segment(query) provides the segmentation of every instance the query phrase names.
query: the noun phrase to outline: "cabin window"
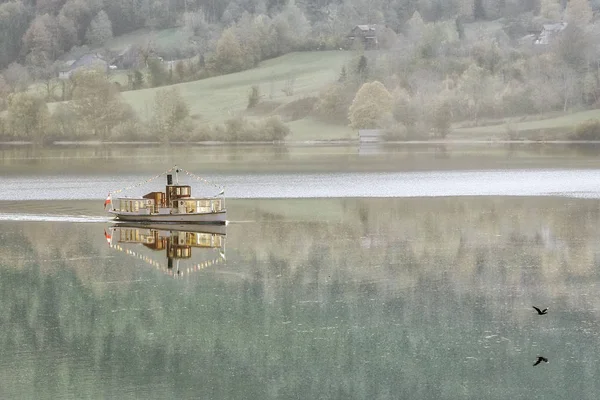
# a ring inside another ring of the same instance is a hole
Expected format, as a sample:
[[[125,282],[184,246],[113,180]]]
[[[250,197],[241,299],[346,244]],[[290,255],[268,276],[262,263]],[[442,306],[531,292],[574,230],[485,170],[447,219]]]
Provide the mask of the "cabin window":
[[[198,245],[202,246],[203,247],[211,247],[212,243],[212,235],[208,234],[204,234],[198,238]]]
[[[186,212],[189,213],[193,213],[196,211],[195,202],[193,201],[186,201]]]

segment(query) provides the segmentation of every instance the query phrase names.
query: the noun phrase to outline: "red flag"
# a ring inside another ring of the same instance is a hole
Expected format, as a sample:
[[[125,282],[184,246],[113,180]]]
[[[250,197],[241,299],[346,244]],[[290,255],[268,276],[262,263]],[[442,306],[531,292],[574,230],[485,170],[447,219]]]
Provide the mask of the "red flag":
[[[109,193],[107,198],[106,199],[104,203],[104,208],[105,210],[107,205],[112,203],[111,194]]]
[[[107,233],[106,228],[104,231],[106,240],[109,245],[109,247],[112,243],[112,235],[109,233]]]

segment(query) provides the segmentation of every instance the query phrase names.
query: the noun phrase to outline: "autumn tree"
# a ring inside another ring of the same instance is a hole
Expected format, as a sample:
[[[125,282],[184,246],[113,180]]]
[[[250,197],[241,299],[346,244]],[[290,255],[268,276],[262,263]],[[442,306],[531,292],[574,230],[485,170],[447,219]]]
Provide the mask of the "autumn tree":
[[[27,54],[29,63],[38,66],[50,63],[55,60],[58,56],[62,54],[59,40],[58,27],[57,22],[55,17],[46,14],[37,17],[31,24],[23,37],[24,50]]]
[[[411,18],[407,23],[407,29],[406,34],[409,39],[414,42],[418,42],[422,39],[425,29],[425,24],[419,12],[415,11]]]
[[[75,88],[73,91],[73,101],[70,103],[74,111],[86,127],[89,132],[100,139],[106,139],[110,136],[112,128],[124,121],[133,118],[133,111],[128,105],[122,102],[118,91],[115,85],[107,80],[106,75],[97,71],[85,70],[76,73],[73,77]]]
[[[478,20],[485,19],[486,17],[486,10],[484,6],[484,0],[474,0],[473,11],[473,13],[474,19]]]
[[[188,76],[188,72],[189,70],[185,62],[180,60],[176,62],[174,68],[175,76],[175,80],[178,82],[183,82],[186,78]]]
[[[102,8],[102,0],[67,0],[61,9],[60,14],[66,17],[72,21],[75,27],[78,42],[82,44],[85,40],[85,36],[88,28],[93,18]]]
[[[2,111],[6,109],[8,105],[8,103],[7,99],[11,92],[11,88],[7,83],[3,76],[1,74],[0,76],[0,110]]]
[[[588,65],[588,58],[592,51],[592,45],[594,44],[594,40],[589,36],[587,31],[576,24],[571,24],[564,29],[561,34],[553,44],[556,55],[563,60],[563,62],[569,65],[575,69],[582,72],[586,70]]]
[[[23,36],[28,29],[30,18],[29,10],[23,2],[10,1],[0,3],[0,39],[0,64],[0,68],[4,68],[16,60],[21,50]]]
[[[168,142],[170,137],[178,134],[178,130],[185,120],[189,115],[189,108],[177,88],[174,87],[169,89],[165,89],[158,91],[155,97],[152,121],[152,128],[156,137],[165,142]]]
[[[229,73],[241,71],[244,66],[244,62],[242,49],[233,29],[228,27],[222,34],[217,43],[215,58],[215,68],[222,73]]]
[[[541,0],[540,5],[540,15],[548,19],[555,21],[559,21],[561,18],[561,11],[562,7],[559,0]]]
[[[182,16],[182,21],[184,25],[194,36],[198,37],[202,37],[206,36],[209,32],[210,28],[208,23],[207,23],[205,15],[201,8],[199,10],[191,12],[185,12]]]
[[[260,50],[259,58],[262,60],[273,57],[277,54],[277,47],[275,44],[275,40],[276,40],[272,34],[272,21],[267,15],[258,15],[252,19],[252,24],[251,31],[253,38]]]
[[[474,0],[459,0],[459,5],[458,10],[459,18],[468,20],[472,19],[474,11]]]
[[[286,5],[282,11],[273,18],[272,33],[274,35],[273,40],[279,54],[284,54],[290,51],[297,50],[305,41],[310,31],[310,25],[304,14],[300,8],[296,6],[293,0]]]
[[[133,69],[135,70],[129,70],[127,75],[128,79],[128,85],[130,89],[135,90],[141,89],[144,85],[144,76],[142,72],[137,69]]]
[[[104,44],[108,39],[112,38],[113,34],[112,29],[112,25],[105,11],[99,11],[96,15],[90,24],[86,32],[86,41],[89,45],[94,46],[98,46]]]
[[[251,16],[249,13],[244,13],[239,21],[235,25],[235,31],[236,37],[240,45],[245,68],[250,68],[256,66],[260,61],[264,59],[261,44],[262,33],[259,29],[259,26],[256,22],[256,18]]]
[[[392,110],[392,96],[382,83],[378,81],[364,83],[356,94],[355,98],[350,106],[348,115],[351,127],[356,129],[371,128],[377,128],[382,127],[382,122],[385,116],[391,114]]]
[[[576,25],[580,27],[584,27],[588,25],[591,21],[593,16],[593,12],[589,0],[569,0],[569,1],[565,10],[565,16],[568,23]]]
[[[57,100],[56,95],[56,90],[60,87],[61,83],[59,77],[58,79],[59,72],[63,66],[63,63],[58,61],[53,62],[45,64],[33,69],[35,79],[42,82],[46,93],[45,97],[47,101],[53,101]]]
[[[35,3],[35,10],[37,15],[45,15],[43,14],[57,15],[65,2],[65,0],[37,0]]]
[[[261,95],[260,94],[260,89],[258,85],[253,85],[249,93],[248,98],[248,103],[247,107],[248,109],[253,108],[257,106],[260,100]]]
[[[488,81],[487,80],[487,74],[484,69],[472,63],[462,75],[459,82],[458,87],[460,94],[459,104],[461,105],[463,113],[478,124],[484,104],[488,90],[486,90]]]
[[[151,87],[158,87],[166,85],[168,82],[169,76],[168,72],[159,58],[155,57],[150,57],[147,62],[148,68],[148,81]]]
[[[42,98],[23,92],[21,93],[15,93],[10,95],[8,101],[8,113],[7,117],[8,129],[15,137],[26,139],[31,139],[38,143],[42,143],[47,132],[49,117],[49,112],[45,102]]]
[[[442,92],[434,99],[431,111],[431,120],[435,134],[439,137],[445,138],[451,129],[452,117],[452,100],[448,93]]]
[[[398,122],[402,123],[409,131],[414,128],[419,118],[419,113],[410,95],[406,89],[402,88],[397,88],[393,93],[393,98],[392,111],[394,119]]]
[[[352,82],[347,80],[343,82],[336,82],[324,88],[321,92],[318,100],[315,106],[316,116],[324,121],[348,124],[348,110],[351,104],[357,89],[357,86]]]
[[[150,16],[150,0],[105,0],[105,10],[111,22],[113,36],[118,36],[145,27],[146,23]]]
[[[6,83],[10,86],[12,91],[22,91],[27,89],[32,80],[29,71],[22,65],[13,61],[6,69],[3,73]]]

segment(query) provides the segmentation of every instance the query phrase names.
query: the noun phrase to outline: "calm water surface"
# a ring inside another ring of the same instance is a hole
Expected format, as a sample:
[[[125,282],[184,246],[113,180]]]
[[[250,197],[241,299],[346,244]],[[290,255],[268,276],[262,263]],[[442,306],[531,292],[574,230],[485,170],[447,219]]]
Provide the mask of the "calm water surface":
[[[600,299],[600,207],[596,199],[574,198],[580,193],[596,193],[599,186],[595,155],[558,153],[564,163],[551,171],[535,157],[520,156],[520,167],[502,172],[488,164],[485,168],[458,168],[466,156],[449,157],[438,171],[415,171],[404,163],[392,171],[368,171],[350,156],[349,165],[356,170],[271,173],[246,173],[252,183],[227,184],[228,191],[250,191],[228,202],[231,223],[220,232],[187,234],[113,227],[103,216],[101,203],[87,193],[87,186],[71,186],[61,200],[43,202],[35,199],[54,198],[56,181],[66,185],[63,166],[53,170],[4,167],[0,195],[0,309],[0,399],[118,398],[303,399],[596,399],[600,389]],[[270,185],[285,185],[290,176],[299,176],[296,190],[308,194],[331,189],[331,198],[251,199],[261,193],[273,193]],[[143,175],[138,171],[114,176],[81,170],[71,176],[117,185]],[[377,190],[393,186],[388,198],[355,198],[368,183]],[[211,173],[235,183],[240,171],[216,171]],[[193,243],[188,252],[170,258],[167,249]],[[551,307],[548,315],[538,317],[530,306]],[[538,354],[551,362],[532,367]],[[405,187],[396,183],[412,175],[415,179]],[[474,193],[484,186],[494,188],[494,193]],[[470,194],[505,194],[510,196],[474,196]],[[327,157],[316,157],[322,166]]]

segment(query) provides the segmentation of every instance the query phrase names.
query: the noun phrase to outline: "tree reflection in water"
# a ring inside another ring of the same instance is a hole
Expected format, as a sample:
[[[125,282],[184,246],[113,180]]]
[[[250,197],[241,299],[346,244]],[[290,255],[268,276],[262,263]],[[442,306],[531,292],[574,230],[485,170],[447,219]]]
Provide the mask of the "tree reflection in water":
[[[597,348],[599,324],[594,312],[599,306],[596,292],[600,276],[596,267],[599,209],[594,201],[553,198],[444,198],[436,199],[381,199],[238,201],[229,205],[237,214],[227,229],[227,260],[174,280],[144,261],[107,247],[102,227],[95,224],[38,223],[4,223],[0,279],[0,340],[0,370],[4,378],[0,398],[126,397],[165,398],[437,398],[506,399],[532,397],[542,389],[554,397],[592,399],[600,388]],[[550,305],[553,311],[547,318],[533,318],[531,304]],[[553,361],[541,369],[530,367],[540,352]]]

